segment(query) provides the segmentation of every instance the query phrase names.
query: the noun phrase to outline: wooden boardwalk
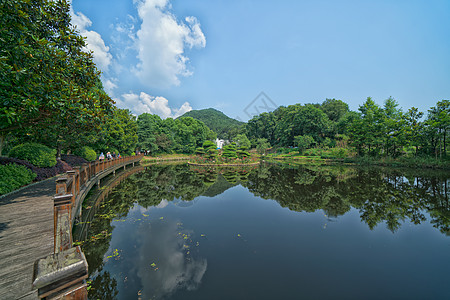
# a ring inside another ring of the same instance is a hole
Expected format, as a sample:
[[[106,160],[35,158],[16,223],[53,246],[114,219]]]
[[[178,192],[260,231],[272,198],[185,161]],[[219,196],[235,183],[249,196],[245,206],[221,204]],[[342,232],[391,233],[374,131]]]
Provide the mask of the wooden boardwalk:
[[[32,290],[33,265],[38,258],[45,257],[53,252],[53,197],[55,193],[55,178],[51,178],[25,188],[6,197],[0,198],[0,299],[37,299],[37,292]]]

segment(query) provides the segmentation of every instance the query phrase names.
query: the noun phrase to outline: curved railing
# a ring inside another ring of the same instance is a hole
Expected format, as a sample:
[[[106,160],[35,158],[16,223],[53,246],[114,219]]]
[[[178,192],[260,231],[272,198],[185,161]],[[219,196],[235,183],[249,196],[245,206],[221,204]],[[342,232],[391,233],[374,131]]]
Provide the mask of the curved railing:
[[[35,262],[33,278],[33,287],[37,288],[39,298],[68,297],[71,299],[87,299],[87,288],[85,280],[88,275],[88,269],[87,262],[79,246],[72,247],[72,228],[75,217],[78,211],[81,212],[81,204],[91,188],[96,184],[100,185],[100,180],[120,168],[126,168],[127,165],[134,164],[142,159],[143,155],[138,155],[134,156],[126,157],[111,160],[97,161],[84,164],[67,173],[56,180],[56,195],[53,197],[54,201],[54,254],[50,255]]]

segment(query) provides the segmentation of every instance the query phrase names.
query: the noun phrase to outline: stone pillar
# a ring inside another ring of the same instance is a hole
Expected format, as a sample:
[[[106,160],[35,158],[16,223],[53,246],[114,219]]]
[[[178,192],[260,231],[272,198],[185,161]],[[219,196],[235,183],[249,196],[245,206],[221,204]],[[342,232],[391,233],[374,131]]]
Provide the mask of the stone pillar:
[[[87,288],[86,279],[88,276],[88,265],[86,259],[79,246],[64,251],[47,256],[36,261],[34,265],[33,283],[33,287],[38,289],[38,295],[39,299],[78,299],[83,300],[87,299]]]

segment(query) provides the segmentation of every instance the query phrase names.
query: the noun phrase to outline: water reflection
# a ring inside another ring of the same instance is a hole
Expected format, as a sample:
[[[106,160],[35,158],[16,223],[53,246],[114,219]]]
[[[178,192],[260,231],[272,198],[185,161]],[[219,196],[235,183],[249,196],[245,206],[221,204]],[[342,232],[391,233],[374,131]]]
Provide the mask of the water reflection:
[[[233,169],[193,168],[186,165],[161,165],[148,167],[145,171],[131,175],[112,191],[108,197],[99,205],[95,217],[82,220],[90,224],[89,234],[79,237],[88,260],[92,288],[88,296],[93,299],[133,298],[152,299],[163,299],[181,290],[193,290],[198,288],[207,270],[207,260],[199,254],[197,244],[200,234],[184,226],[179,220],[159,215],[159,211],[176,207],[188,210],[194,206],[198,196],[217,197],[229,189],[240,185],[259,198],[275,200],[281,206],[297,212],[315,212],[322,209],[329,223],[356,209],[364,226],[373,229],[379,225],[384,226],[394,233],[407,223],[414,224],[429,222],[443,234],[450,235],[450,203],[448,197],[448,172],[424,172],[375,168],[357,168],[337,166],[319,166],[297,167],[264,164],[254,168]],[[86,207],[83,214],[87,215],[91,208]],[[116,248],[119,254],[114,258]],[[114,230],[114,239],[110,236]]]
[[[109,268],[116,274],[123,274],[124,281],[121,288],[121,299],[135,298],[140,295],[142,299],[164,299],[179,289],[194,290],[198,287],[207,268],[207,260],[199,257],[196,247],[196,242],[191,239],[192,232],[186,229],[178,222],[165,218],[151,221],[138,222],[137,226],[131,224],[120,224],[119,231],[127,231],[127,234],[117,234],[117,239],[112,242],[112,248],[121,245],[133,245],[119,250],[121,261],[113,261]]]
[[[412,170],[399,170],[374,168],[350,168],[331,166],[290,168],[265,165],[262,178],[259,171],[251,174],[248,181],[244,184],[252,193],[266,199],[274,199],[282,206],[297,211],[313,212],[322,208],[330,216],[337,217],[349,211],[351,207],[358,209],[362,220],[372,229],[381,223],[386,223],[387,228],[393,232],[399,229],[402,223],[407,220],[415,224],[419,224],[427,219],[423,212],[428,212],[435,227],[446,235],[450,235],[450,207],[448,185],[448,173],[436,172],[419,172]]]

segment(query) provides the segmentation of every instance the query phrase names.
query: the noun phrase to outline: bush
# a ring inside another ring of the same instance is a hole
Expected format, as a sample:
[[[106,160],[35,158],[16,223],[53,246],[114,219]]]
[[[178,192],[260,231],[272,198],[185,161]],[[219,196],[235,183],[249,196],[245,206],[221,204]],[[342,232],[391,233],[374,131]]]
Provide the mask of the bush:
[[[29,170],[27,167],[15,164],[8,164],[6,165],[0,165],[0,195],[8,193],[17,189],[32,182],[36,175],[36,174]]]
[[[36,143],[25,143],[13,147],[9,153],[9,156],[18,159],[25,160],[38,167],[51,167],[55,166],[57,162],[56,159],[56,150],[40,144]]]
[[[322,154],[323,150],[319,148],[313,148],[305,150],[303,154],[306,156],[322,156]]]
[[[87,160],[88,161],[93,161],[97,159],[97,155],[95,151],[90,147],[86,146],[83,147],[74,153],[77,153],[75,154]]]

